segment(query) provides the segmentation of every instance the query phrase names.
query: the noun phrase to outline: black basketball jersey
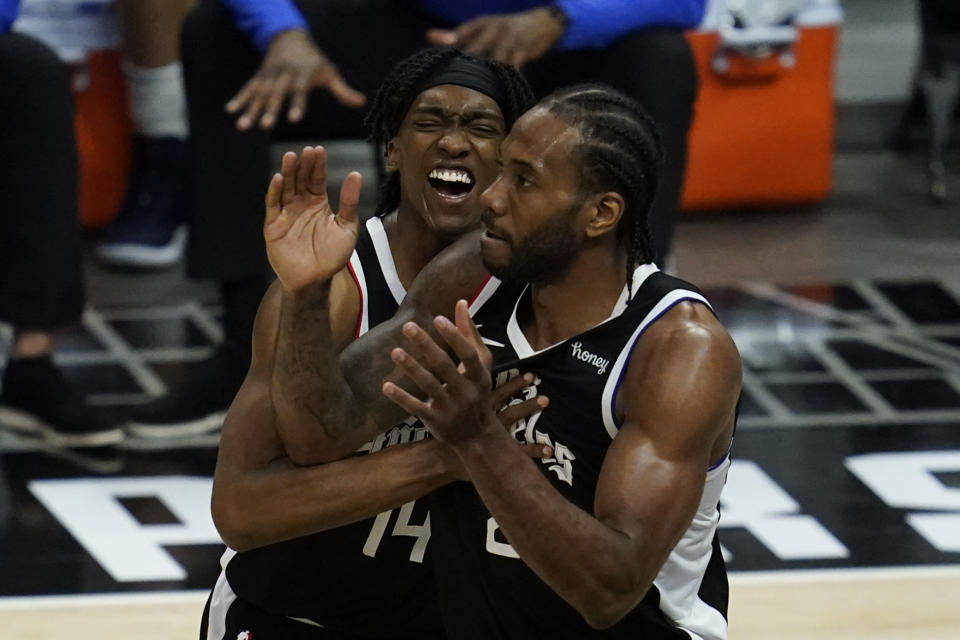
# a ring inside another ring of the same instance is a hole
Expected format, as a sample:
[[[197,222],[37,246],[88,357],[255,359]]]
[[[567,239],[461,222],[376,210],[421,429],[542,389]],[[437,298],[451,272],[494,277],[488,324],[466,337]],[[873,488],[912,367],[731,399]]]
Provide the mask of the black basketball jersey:
[[[471,484],[459,481],[436,492],[432,506],[434,528],[433,551],[444,619],[449,638],[503,639],[604,637],[657,640],[698,638],[716,640],[726,637],[727,576],[716,538],[719,496],[729,464],[728,455],[705,472],[705,489],[698,513],[639,605],[612,628],[600,632],[589,627],[580,615],[527,567],[509,544]],[[535,381],[518,400],[546,394],[551,402],[545,410],[515,424],[512,430],[517,441],[551,445],[555,456],[537,464],[559,493],[588,513],[592,513],[597,480],[607,449],[619,430],[613,403],[634,346],[644,330],[675,305],[685,300],[707,304],[701,293],[687,283],[660,273],[654,265],[642,265],[634,273],[633,296],[628,301],[626,287],[610,318],[590,329],[541,351],[533,351],[521,330],[517,315],[529,312],[529,289],[499,288],[493,280],[482,296],[487,303],[473,315],[479,331],[494,356],[495,384],[500,385],[520,373],[533,372]]]
[[[355,638],[438,638],[443,636],[431,563],[426,555],[431,533],[430,515],[423,501],[414,501],[361,522],[240,553],[228,549],[224,559],[226,583],[237,596],[271,612],[343,632]],[[393,316],[406,292],[399,280],[381,219],[373,217],[362,227],[349,267],[362,297],[357,336]],[[388,446],[420,440],[427,436],[423,425],[412,418],[375,438],[356,453],[361,456]]]

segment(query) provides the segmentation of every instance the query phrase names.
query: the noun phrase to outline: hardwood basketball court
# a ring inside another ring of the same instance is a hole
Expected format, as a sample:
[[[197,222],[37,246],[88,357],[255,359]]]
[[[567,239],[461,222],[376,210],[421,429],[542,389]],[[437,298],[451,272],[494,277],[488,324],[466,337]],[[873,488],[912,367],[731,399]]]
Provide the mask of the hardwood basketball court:
[[[732,575],[731,583],[730,639],[739,640],[878,640],[951,640],[960,636],[960,566],[923,569],[794,572]],[[73,640],[163,640],[195,638],[206,592],[160,594],[31,598],[0,600],[0,627],[5,637],[21,640],[51,640],[69,637]]]

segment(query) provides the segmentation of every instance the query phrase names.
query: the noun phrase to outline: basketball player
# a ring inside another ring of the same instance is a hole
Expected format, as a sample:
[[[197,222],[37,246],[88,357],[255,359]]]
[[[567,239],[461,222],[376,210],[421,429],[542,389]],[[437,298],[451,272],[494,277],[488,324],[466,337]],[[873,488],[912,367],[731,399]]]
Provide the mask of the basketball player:
[[[347,374],[341,381],[340,395],[354,397],[389,373],[382,390],[403,412],[420,416],[433,435],[457,455],[471,482],[445,486],[432,505],[437,579],[449,638],[726,638],[727,582],[716,536],[719,497],[728,467],[742,370],[736,347],[696,288],[662,273],[651,263],[646,217],[657,186],[661,151],[655,127],[637,104],[610,88],[586,85],[558,91],[519,119],[502,146],[502,173],[481,198],[487,209],[478,253],[494,278],[486,282],[471,310],[463,300],[457,304],[455,324],[439,316],[429,326],[442,337],[437,342],[417,323],[401,324],[407,347],[390,352],[394,362],[426,397],[420,400],[398,386],[384,361],[364,355],[397,341],[397,322],[417,315],[417,304],[449,305],[450,279],[474,283],[479,274],[469,274],[475,238],[458,243],[423,271],[397,317],[349,346],[341,359]],[[515,381],[518,371],[532,371],[536,377],[520,397],[549,393],[552,403],[505,433],[491,407],[490,355],[497,384]],[[377,410],[332,408],[318,419],[340,416],[339,435],[348,440],[377,427]],[[515,441],[549,444],[553,458],[536,461],[519,453]],[[337,377],[334,368],[324,368],[320,376]],[[454,350],[459,366],[438,344]]]
[[[266,241],[280,279],[264,299],[255,327],[253,363],[225,423],[214,481],[213,517],[230,548],[223,558],[224,569],[208,603],[200,637],[232,640],[247,632],[254,638],[438,638],[443,634],[429,562],[423,563],[431,531],[427,509],[412,500],[459,476],[459,463],[435,441],[423,441],[425,429],[409,418],[364,447],[367,454],[307,469],[296,466],[317,461],[310,435],[275,411],[287,391],[272,384],[273,363],[311,355],[288,351],[277,337],[288,299],[296,295],[297,260],[312,261],[312,253],[298,254],[287,234],[302,234],[303,211],[332,216],[325,190],[325,157],[322,149],[307,148],[300,157],[288,153],[267,197]],[[321,320],[334,326],[332,339],[337,349],[393,314],[419,269],[444,246],[479,223],[479,194],[495,178],[498,147],[510,125],[533,101],[529,86],[514,68],[449,49],[422,51],[399,64],[384,82],[367,119],[374,141],[386,145],[388,178],[375,215],[352,236],[344,267],[332,280],[332,313]],[[361,177],[349,174],[340,193],[340,217],[355,217]],[[530,402],[503,417],[507,423],[534,412],[536,405]]]

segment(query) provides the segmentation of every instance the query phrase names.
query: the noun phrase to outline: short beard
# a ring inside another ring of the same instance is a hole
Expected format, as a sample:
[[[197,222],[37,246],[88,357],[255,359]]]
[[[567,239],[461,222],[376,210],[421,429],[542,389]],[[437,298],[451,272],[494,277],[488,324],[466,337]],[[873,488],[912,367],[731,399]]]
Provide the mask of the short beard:
[[[510,261],[505,265],[489,265],[484,261],[485,265],[492,275],[505,282],[516,284],[548,284],[560,279],[566,274],[583,245],[584,239],[572,223],[581,207],[581,202],[548,219],[541,227],[524,238],[515,247],[511,246]]]

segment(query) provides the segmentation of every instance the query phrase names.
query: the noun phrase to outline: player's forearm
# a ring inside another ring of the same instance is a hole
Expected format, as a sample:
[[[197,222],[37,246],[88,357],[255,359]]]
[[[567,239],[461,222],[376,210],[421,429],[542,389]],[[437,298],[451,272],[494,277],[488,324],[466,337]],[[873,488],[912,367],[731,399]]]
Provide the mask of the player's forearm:
[[[414,322],[433,336],[437,335],[432,320],[437,315],[451,315],[457,299],[470,298],[489,277],[480,257],[478,236],[469,234],[437,256],[418,275],[397,312],[392,318],[378,325],[347,346],[340,357],[341,370],[355,396],[356,403],[364,408],[369,428],[375,433],[393,425],[407,416],[398,406],[383,395],[381,391],[384,381],[391,381],[415,395],[422,394],[390,357],[392,349],[407,345],[401,330],[406,322]]]
[[[412,305],[404,304],[391,319],[381,323],[347,346],[340,356],[340,370],[352,394],[357,412],[362,412],[363,423],[355,426],[352,435],[358,446],[381,432],[395,426],[409,415],[382,394],[383,383],[388,380],[405,388],[414,393],[418,392],[390,356],[393,349],[404,346],[405,340],[401,329],[408,321],[431,326],[432,315]]]
[[[579,611],[591,627],[604,628],[612,625],[635,606],[647,591],[658,570],[654,562],[638,560],[634,544],[627,535],[611,528],[570,502],[554,489],[531,460],[522,455],[509,436],[501,431],[491,431],[490,436],[455,449],[477,491],[506,538],[523,561],[562,598]]]
[[[413,392],[413,386],[389,356],[393,348],[406,344],[401,327],[412,320],[434,333],[432,319],[437,313],[450,314],[457,299],[471,296],[489,276],[483,267],[475,235],[463,239],[436,258],[420,273],[394,317],[378,325],[341,349],[332,336],[330,321],[330,285],[316,285],[296,296],[284,294],[272,380],[273,400],[280,434],[292,459],[299,464],[312,464],[343,458],[378,434],[398,424],[407,415],[381,393],[383,382],[389,380]]]
[[[340,459],[354,451],[362,442],[342,437],[353,429],[359,420],[353,400],[353,393],[341,374],[330,318],[330,281],[310,286],[294,294],[283,292],[272,376],[272,396],[277,428],[290,459],[299,465],[314,464]]]
[[[298,467],[286,459],[278,460],[263,469],[240,474],[228,474],[215,480],[213,499],[214,522],[225,543],[234,549],[241,551],[315,533],[365,519],[419,498],[453,480],[445,463],[446,447],[431,439],[416,443],[392,446],[379,452],[309,467]]]

